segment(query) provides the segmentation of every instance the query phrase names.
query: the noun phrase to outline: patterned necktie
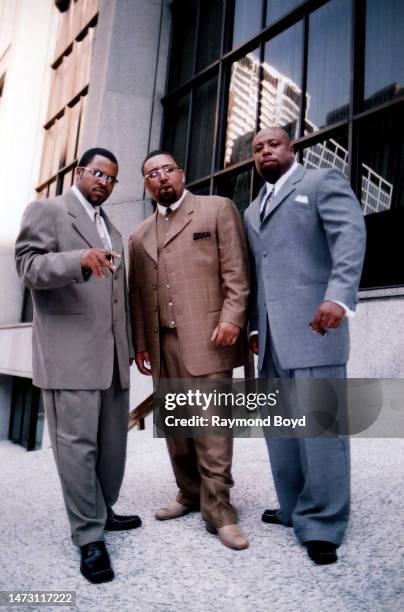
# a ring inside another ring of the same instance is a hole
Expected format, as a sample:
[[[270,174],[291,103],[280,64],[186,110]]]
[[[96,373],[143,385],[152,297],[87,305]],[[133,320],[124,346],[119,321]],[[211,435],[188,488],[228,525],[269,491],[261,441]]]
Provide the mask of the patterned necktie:
[[[94,218],[95,225],[98,233],[100,237],[105,249],[110,250],[111,248],[110,244],[107,237],[103,226],[101,222],[100,215],[99,211],[95,211]]]
[[[274,186],[272,186],[272,189],[268,194],[260,210],[260,220],[262,224],[266,216],[269,205],[271,202],[274,196]]]

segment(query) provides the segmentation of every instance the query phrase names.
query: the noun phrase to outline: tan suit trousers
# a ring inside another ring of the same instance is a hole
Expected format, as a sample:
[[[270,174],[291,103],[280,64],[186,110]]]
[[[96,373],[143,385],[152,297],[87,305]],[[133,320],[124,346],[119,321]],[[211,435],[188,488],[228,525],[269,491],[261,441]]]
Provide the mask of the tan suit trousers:
[[[171,437],[166,438],[169,455],[179,490],[177,501],[185,506],[200,509],[203,519],[210,525],[217,528],[237,522],[236,512],[230,503],[230,488],[234,485],[231,473],[233,442],[231,437],[208,435],[193,438]],[[186,370],[180,351],[176,330],[163,328],[160,332],[161,352],[161,378],[196,378]],[[232,374],[231,370],[197,377],[197,378],[216,379],[230,378]]]

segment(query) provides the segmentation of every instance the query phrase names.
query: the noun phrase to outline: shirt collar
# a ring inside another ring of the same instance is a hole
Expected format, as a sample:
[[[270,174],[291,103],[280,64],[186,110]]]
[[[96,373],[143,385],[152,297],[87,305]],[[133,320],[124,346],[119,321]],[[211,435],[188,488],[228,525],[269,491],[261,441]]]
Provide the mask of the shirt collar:
[[[294,160],[292,165],[291,166],[274,184],[267,182],[266,183],[266,195],[273,191],[272,190],[274,187],[275,194],[277,193],[286,181],[296,169],[298,167],[298,163]]]
[[[95,215],[96,211],[96,208],[89,203],[75,184],[71,188],[74,193],[87,213],[90,217],[93,222],[94,220]]]
[[[180,198],[174,203],[169,206],[169,207],[173,213],[180,205],[188,192],[185,188]],[[167,207],[157,203],[157,206],[158,212],[164,216],[166,215],[166,211]]]

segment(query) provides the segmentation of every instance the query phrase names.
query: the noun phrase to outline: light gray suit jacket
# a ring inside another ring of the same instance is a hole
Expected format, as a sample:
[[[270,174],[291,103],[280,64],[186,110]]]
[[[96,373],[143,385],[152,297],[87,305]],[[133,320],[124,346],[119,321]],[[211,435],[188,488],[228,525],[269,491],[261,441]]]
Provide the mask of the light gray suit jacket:
[[[23,217],[20,232],[16,242],[16,267],[23,284],[31,290],[34,308],[33,327],[33,381],[36,386],[46,389],[102,390],[108,388],[112,381],[115,351],[118,365],[121,386],[125,389],[129,387],[129,357],[133,355],[122,239],[119,233],[103,211],[102,214],[108,229],[114,250],[122,255],[122,259],[114,262],[118,270],[113,274],[107,270],[105,279],[97,278],[93,275],[85,282],[80,262],[83,251],[92,247],[104,248],[94,224],[73,192],[69,190],[66,194],[45,201],[35,201],[28,205]]]
[[[328,330],[327,335],[313,334],[309,325],[323,300],[340,301],[354,311],[364,257],[366,237],[363,216],[360,206],[347,180],[338,170],[329,169],[308,170],[299,164],[274,198],[263,224],[260,223],[259,210],[264,188],[245,212],[245,223],[250,247],[254,261],[255,279],[252,295],[250,329],[259,331],[259,355],[258,370],[263,369],[268,321],[272,340],[282,369],[291,369],[342,364],[347,362],[349,354],[349,341],[348,322],[345,318],[339,328]]]

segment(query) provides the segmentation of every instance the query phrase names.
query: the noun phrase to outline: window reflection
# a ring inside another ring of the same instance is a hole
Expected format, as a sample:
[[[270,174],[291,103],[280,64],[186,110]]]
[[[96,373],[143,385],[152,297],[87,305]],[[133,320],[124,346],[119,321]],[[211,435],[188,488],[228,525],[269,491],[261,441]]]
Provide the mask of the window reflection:
[[[257,108],[258,102],[259,58],[257,49],[232,64],[228,106],[225,152],[225,166],[236,163],[252,155],[252,142],[256,128]]]
[[[217,80],[216,78],[203,84],[194,90],[194,106],[192,127],[190,156],[189,173],[189,180],[191,181],[204,176],[210,173],[212,161],[215,113],[217,85]]]
[[[364,214],[378,213],[395,208],[404,208],[404,141],[401,130],[397,130],[402,114],[402,109],[364,123],[360,134],[360,156],[362,179],[362,190],[361,197]]]
[[[402,47],[404,36],[404,3],[400,0],[367,0],[366,7],[366,34],[365,57],[365,76],[364,89],[365,107],[369,108],[387,101],[404,94],[404,65],[402,59]]]
[[[200,10],[199,43],[198,48],[198,53],[197,70],[198,72],[218,58],[220,53],[220,49],[222,22],[222,11],[223,5],[221,1],[213,0],[205,0],[201,3]]]
[[[268,42],[265,46],[265,55],[263,67],[263,77],[260,114],[260,127],[275,126],[283,126],[292,138],[296,138],[298,134],[301,104],[302,80],[302,59],[303,27],[301,21],[280,35]]]
[[[267,7],[266,24],[268,25],[273,23],[285,15],[301,3],[301,0],[268,0]]]
[[[348,146],[347,135],[346,134],[314,144],[310,147],[304,149],[303,154],[303,163],[306,167],[311,169],[326,168],[336,168],[348,176]]]
[[[309,36],[307,86],[306,134],[347,117],[350,91],[351,24],[351,0],[333,0],[310,15],[309,22]]]
[[[163,147],[171,152],[178,164],[184,168],[185,162],[189,109],[189,95],[187,95],[182,98],[178,99],[175,103],[171,105],[170,109],[167,109],[166,130]]]
[[[192,77],[193,68],[196,31],[196,7],[193,1],[188,3],[184,3],[174,8],[173,17],[173,39],[172,57],[169,84],[169,88],[172,89],[186,81]]]
[[[233,38],[233,48],[236,47],[258,33],[262,28],[262,0],[235,0]]]
[[[230,198],[234,202],[240,213],[242,215],[247,207],[249,206],[250,202],[251,171],[247,170],[239,173],[224,177],[222,179],[218,184],[218,194],[222,196]]]

